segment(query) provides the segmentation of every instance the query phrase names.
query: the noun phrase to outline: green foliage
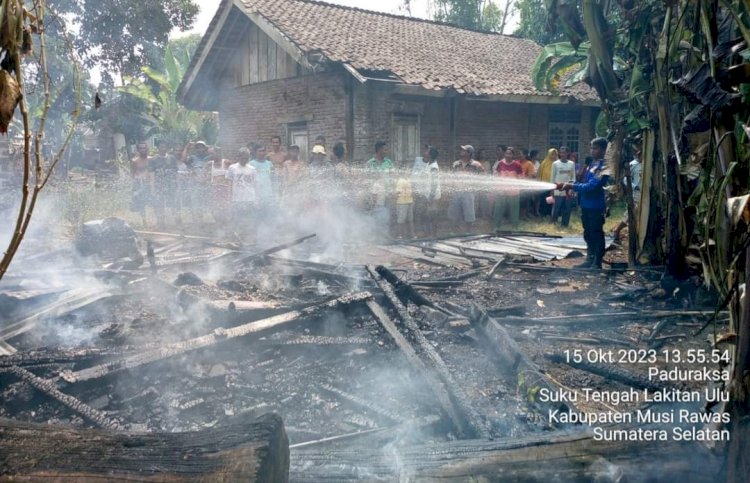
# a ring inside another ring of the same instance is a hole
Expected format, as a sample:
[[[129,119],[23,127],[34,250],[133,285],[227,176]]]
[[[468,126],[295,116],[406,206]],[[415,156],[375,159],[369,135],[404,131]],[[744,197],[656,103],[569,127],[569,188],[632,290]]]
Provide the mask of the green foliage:
[[[564,40],[564,35],[560,32],[551,32],[547,27],[547,13],[544,0],[517,0],[515,3],[515,8],[519,15],[519,23],[514,35],[520,37],[530,39],[542,45],[558,42]]]
[[[435,20],[449,23],[473,30],[490,31],[498,32],[502,33],[512,2],[506,1],[504,10],[493,0],[436,0],[434,4],[437,10],[435,14]],[[404,3],[408,6],[408,0]]]
[[[176,91],[185,73],[190,57],[190,49],[182,49],[175,53],[170,44],[165,51],[163,61],[164,67],[161,71],[146,65],[141,68],[143,77],[124,77],[125,85],[117,90],[141,102],[144,108],[140,115],[141,120],[148,128],[145,135],[155,135],[173,145],[182,145],[188,141],[200,138],[210,143],[215,142],[216,128],[216,121],[213,114],[188,110],[176,101]]]
[[[147,63],[147,54],[155,46],[160,48],[167,44],[169,35],[173,28],[183,31],[191,28],[199,11],[198,5],[192,0],[48,0],[48,8],[60,17],[72,20],[72,27],[76,30],[75,45],[87,68],[99,67],[105,82],[113,83],[112,72],[132,76],[138,74],[141,66]]]
[[[537,89],[541,91],[549,91],[555,93],[559,93],[561,81],[565,79],[564,86],[570,86],[584,80],[589,68],[588,60],[589,54],[589,43],[584,43],[575,48],[568,42],[560,42],[545,46],[535,62],[532,71],[532,79]]]

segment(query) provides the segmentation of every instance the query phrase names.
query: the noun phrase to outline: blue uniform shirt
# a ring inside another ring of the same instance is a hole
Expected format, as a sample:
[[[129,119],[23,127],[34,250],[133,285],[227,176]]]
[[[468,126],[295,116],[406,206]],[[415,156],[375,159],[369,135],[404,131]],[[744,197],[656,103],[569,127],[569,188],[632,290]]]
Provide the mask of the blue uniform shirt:
[[[592,164],[586,174],[584,181],[573,184],[573,190],[580,194],[580,205],[582,209],[592,209],[606,211],[606,202],[604,189],[607,185],[610,177],[610,172],[604,160],[602,159]]]

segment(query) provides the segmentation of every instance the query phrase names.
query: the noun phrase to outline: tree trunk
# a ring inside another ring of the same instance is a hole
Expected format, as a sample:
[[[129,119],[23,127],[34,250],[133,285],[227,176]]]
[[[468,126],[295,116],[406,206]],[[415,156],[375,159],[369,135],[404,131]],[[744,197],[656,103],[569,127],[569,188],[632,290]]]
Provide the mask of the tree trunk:
[[[750,304],[746,293],[738,304],[739,317],[731,317],[732,323],[731,331],[737,333],[737,345],[735,349],[732,379],[730,386],[730,400],[727,409],[730,415],[730,422],[729,426],[731,437],[727,454],[727,482],[738,483],[746,481],[750,471]],[[745,248],[745,288],[750,280],[750,248]]]
[[[111,482],[116,480],[147,481],[249,481],[288,482],[289,462],[289,445],[281,417],[268,413],[252,422],[237,421],[231,425],[184,433],[156,433],[138,434],[33,424],[4,420],[0,420],[0,478],[42,482],[69,481]]]

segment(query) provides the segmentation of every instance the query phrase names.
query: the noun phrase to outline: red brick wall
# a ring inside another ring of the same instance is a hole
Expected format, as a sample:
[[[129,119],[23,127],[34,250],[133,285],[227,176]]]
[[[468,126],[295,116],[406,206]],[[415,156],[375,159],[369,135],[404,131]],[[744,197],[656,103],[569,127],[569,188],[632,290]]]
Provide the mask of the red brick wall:
[[[327,137],[328,149],[339,139],[346,139],[347,85],[347,73],[336,71],[250,85],[225,90],[221,94],[220,129],[219,141],[228,157],[250,141],[269,141],[271,136],[277,134],[285,138],[287,123],[299,120],[307,120],[310,144],[319,133]],[[371,81],[364,84],[353,82],[354,120],[353,124],[354,144],[350,149],[352,160],[356,163],[364,162],[372,156],[375,141],[381,139],[390,142],[393,114],[419,114],[421,121],[420,127],[422,144],[433,144],[441,151],[441,165],[447,167],[458,155],[451,150],[450,127],[451,99],[393,95],[393,84]],[[486,160],[495,161],[495,145],[502,144],[523,148],[537,149],[543,155],[547,148],[549,106],[544,104],[500,103],[458,99],[456,145],[471,144],[477,149],[484,149]],[[582,107],[581,146],[585,146],[593,135],[594,109]]]
[[[221,93],[220,104],[220,125],[219,142],[227,158],[231,156],[241,147],[252,141],[261,141],[268,144],[272,135],[280,135],[286,144],[286,127],[289,122],[307,120],[310,145],[316,136],[321,134],[326,137],[328,150],[339,139],[345,139],[346,99],[345,81],[342,73],[332,72],[271,81],[227,89]]]

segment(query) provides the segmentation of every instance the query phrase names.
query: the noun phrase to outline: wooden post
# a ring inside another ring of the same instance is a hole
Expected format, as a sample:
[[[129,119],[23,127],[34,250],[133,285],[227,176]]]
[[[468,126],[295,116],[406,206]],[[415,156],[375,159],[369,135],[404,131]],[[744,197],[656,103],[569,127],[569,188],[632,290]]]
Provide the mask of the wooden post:
[[[289,443],[281,418],[274,414],[266,414],[254,421],[237,420],[226,426],[219,426],[195,432],[138,434],[27,423],[5,420],[0,421],[0,479],[39,482],[62,481],[108,482],[117,481],[167,481],[171,482],[212,481],[287,482],[289,475]]]

